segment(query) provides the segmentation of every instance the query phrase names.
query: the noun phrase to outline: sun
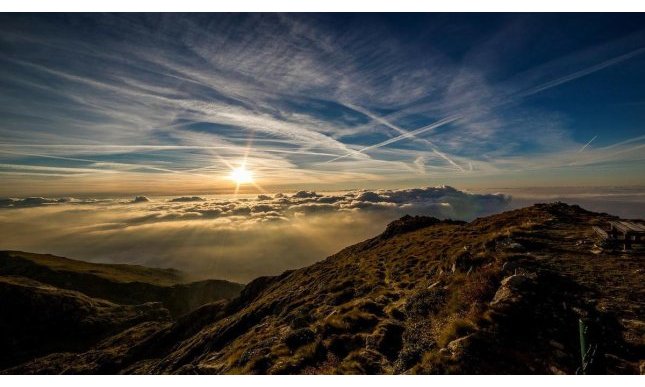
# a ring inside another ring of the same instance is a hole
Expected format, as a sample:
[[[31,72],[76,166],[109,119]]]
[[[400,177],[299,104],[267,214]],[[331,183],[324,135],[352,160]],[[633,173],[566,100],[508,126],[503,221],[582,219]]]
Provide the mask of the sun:
[[[231,171],[229,176],[231,180],[235,181],[237,185],[251,183],[253,182],[253,177],[252,173],[243,166],[235,168]]]

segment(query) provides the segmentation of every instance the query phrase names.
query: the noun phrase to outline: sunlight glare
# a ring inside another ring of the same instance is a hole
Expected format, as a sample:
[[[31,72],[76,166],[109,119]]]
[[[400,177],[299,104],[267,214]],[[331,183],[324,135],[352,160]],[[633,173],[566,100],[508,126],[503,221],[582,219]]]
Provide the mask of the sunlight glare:
[[[253,181],[253,177],[251,172],[247,170],[244,166],[242,166],[232,170],[230,173],[230,178],[238,184],[252,183]]]

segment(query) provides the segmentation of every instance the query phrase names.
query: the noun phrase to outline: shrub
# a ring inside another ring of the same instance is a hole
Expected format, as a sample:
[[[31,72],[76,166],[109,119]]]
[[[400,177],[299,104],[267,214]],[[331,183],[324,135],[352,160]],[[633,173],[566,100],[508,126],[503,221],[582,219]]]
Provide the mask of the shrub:
[[[326,356],[326,351],[320,340],[311,342],[299,348],[293,356],[280,357],[268,371],[268,373],[275,374],[290,374],[301,373],[305,367],[313,364],[317,361],[321,360]]]
[[[372,314],[354,309],[343,315],[335,314],[326,319],[323,328],[323,332],[327,335],[335,333],[348,332],[353,332],[351,333],[370,331],[378,322],[378,318]]]
[[[391,360],[395,359],[403,344],[402,336],[405,328],[397,322],[393,321],[388,321],[380,325],[379,325],[373,334],[367,337],[367,347],[370,349],[376,350],[384,355]]]
[[[468,335],[476,330],[475,324],[468,320],[464,319],[457,319],[445,325],[438,338],[438,343],[441,347],[445,347],[448,343],[458,338]]]
[[[368,374],[377,374],[382,372],[381,359],[381,355],[377,352],[366,349],[363,349],[352,353],[340,364],[339,371],[343,374],[359,374],[363,375]]]
[[[285,338],[284,341],[289,349],[293,350],[311,342],[315,339],[315,334],[311,329],[307,328],[301,328],[290,332]]]
[[[348,287],[333,295],[332,294],[332,299],[331,304],[334,305],[340,305],[352,299],[356,296],[356,290],[352,287]]]
[[[337,335],[330,338],[327,343],[327,349],[331,352],[336,355],[341,359],[351,352],[359,348],[363,348],[365,345],[365,339],[362,335],[348,334],[343,334],[341,335]]]

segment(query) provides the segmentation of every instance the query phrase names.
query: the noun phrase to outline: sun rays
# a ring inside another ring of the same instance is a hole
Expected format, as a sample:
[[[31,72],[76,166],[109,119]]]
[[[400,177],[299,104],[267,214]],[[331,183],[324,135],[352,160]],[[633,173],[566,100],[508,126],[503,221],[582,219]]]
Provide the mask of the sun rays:
[[[231,171],[229,175],[230,179],[234,181],[238,186],[244,184],[253,183],[253,175],[251,171],[247,170],[243,164],[241,167],[235,168]]]

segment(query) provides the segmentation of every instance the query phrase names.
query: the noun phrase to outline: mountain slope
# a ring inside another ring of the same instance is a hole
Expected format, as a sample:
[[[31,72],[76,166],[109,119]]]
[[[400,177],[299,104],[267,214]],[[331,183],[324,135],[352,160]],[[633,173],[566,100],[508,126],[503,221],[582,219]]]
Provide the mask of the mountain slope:
[[[14,251],[0,251],[0,275],[22,276],[63,289],[79,291],[91,297],[101,298],[119,304],[139,304],[149,302],[161,302],[175,317],[188,312],[206,303],[221,299],[236,298],[244,285],[222,280],[209,280],[194,282],[187,282],[183,273],[173,269],[157,269],[135,265],[97,264],[44,254],[36,254]]]
[[[148,303],[140,305],[119,305],[103,300],[91,298],[79,292],[61,289],[22,277],[0,276],[0,302],[2,306],[2,317],[0,323],[0,367],[17,364],[30,358],[48,353],[62,351],[81,351],[107,337],[144,322],[167,323],[171,322],[169,312],[159,303]]]
[[[57,273],[70,273],[85,274],[115,282],[139,282],[162,286],[168,286],[187,282],[183,273],[174,269],[167,269],[151,268],[139,265],[91,263],[47,254],[38,254],[16,251],[0,251],[2,257],[0,269],[4,274],[8,270],[22,270],[26,276],[45,275],[37,269],[47,268]],[[8,261],[11,257],[12,261]]]
[[[391,224],[383,235],[347,248],[317,264],[274,277],[261,277],[248,284],[236,300],[203,306],[149,335],[124,334],[74,357],[74,366],[69,365],[70,354],[53,354],[7,371],[15,373],[91,373],[95,372],[148,373],[574,373],[579,366],[578,319],[589,325],[588,342],[598,346],[590,372],[637,373],[645,367],[645,287],[642,274],[645,267],[645,255],[640,251],[624,254],[608,251],[592,252],[594,235],[590,227],[614,218],[608,215],[591,213],[576,206],[557,203],[531,206],[465,223],[421,217],[405,217]]]

